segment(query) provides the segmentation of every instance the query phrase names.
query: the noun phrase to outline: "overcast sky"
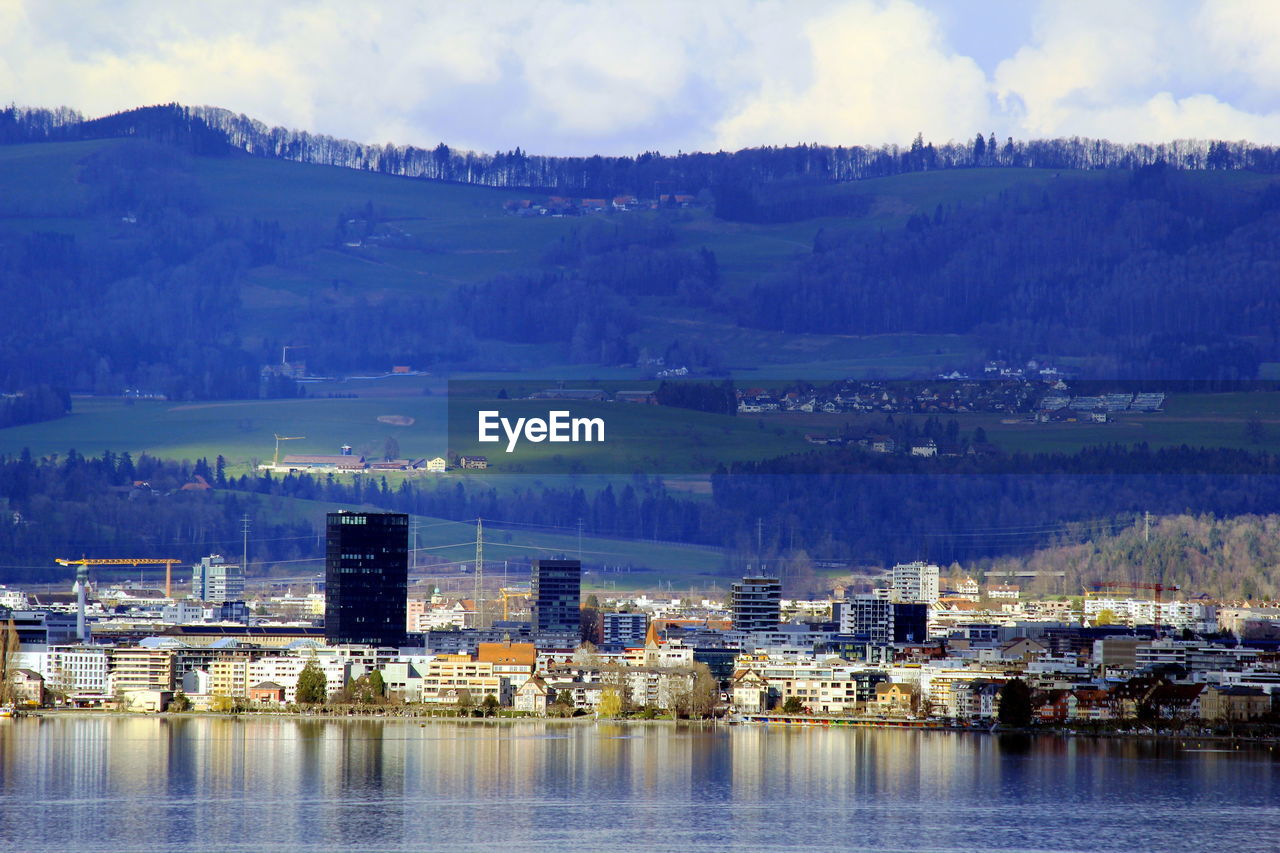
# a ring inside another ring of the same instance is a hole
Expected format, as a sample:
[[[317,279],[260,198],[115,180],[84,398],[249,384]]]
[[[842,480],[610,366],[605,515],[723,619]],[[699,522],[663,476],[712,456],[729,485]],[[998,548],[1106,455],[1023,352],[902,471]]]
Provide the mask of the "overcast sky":
[[[0,0],[0,100],[28,106],[69,106],[90,115],[169,101],[220,106],[276,124],[368,142],[448,145],[487,151],[516,147],[547,154],[670,152],[806,142],[837,144],[908,143],[918,130],[934,141],[971,138],[978,131],[1025,138],[1081,135],[1129,142],[1218,137],[1280,144],[1280,0],[705,0],[613,2],[562,0],[399,2],[112,0]]]

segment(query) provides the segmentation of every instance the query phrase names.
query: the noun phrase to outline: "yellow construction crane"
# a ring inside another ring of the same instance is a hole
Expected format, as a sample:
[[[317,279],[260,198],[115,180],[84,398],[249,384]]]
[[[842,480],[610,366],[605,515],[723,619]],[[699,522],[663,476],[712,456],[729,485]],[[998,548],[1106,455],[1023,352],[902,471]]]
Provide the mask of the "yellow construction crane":
[[[171,598],[171,580],[172,566],[184,561],[174,558],[81,558],[77,559],[56,559],[55,562],[64,566],[102,566],[113,565],[124,566],[165,565],[165,598]]]
[[[530,599],[532,590],[519,588],[500,588],[500,594],[503,604],[503,621],[507,621],[509,617],[509,600],[513,598],[521,598]]]
[[[297,436],[282,436],[278,434],[274,434],[275,442],[275,454],[273,460],[273,468],[277,468],[279,464],[279,456],[280,442],[282,441],[306,439],[305,437]]]

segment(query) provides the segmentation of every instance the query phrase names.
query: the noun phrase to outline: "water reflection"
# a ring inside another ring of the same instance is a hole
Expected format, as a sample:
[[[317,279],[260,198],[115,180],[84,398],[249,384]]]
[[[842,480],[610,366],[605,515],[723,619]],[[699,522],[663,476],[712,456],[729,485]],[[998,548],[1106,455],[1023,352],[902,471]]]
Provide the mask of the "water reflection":
[[[419,724],[410,722],[67,716],[0,723],[0,850],[130,849],[309,850],[635,849],[990,849],[1047,850],[1216,849],[1250,845],[1280,830],[1276,756],[1270,750],[1206,751],[1170,742],[925,732],[540,722]]]

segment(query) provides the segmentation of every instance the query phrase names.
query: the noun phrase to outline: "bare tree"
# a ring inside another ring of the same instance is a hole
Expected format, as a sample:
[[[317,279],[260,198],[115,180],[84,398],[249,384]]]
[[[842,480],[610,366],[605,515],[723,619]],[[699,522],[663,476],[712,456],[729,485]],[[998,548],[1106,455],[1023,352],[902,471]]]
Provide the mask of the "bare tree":
[[[0,633],[0,704],[10,704],[16,701],[14,683],[17,667],[17,658],[19,646],[19,640],[14,620],[10,617]]]

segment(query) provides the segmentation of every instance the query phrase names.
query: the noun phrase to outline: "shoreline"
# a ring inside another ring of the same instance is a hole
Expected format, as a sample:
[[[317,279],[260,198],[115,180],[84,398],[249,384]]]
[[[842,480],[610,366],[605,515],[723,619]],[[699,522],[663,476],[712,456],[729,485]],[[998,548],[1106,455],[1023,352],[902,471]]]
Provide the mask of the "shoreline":
[[[968,734],[986,736],[1057,737],[1106,740],[1177,742],[1183,746],[1235,744],[1274,749],[1280,745],[1280,735],[1219,734],[1164,731],[1090,731],[1066,727],[1036,727],[1017,729],[982,728],[950,724],[925,726],[857,724],[849,718],[795,718],[789,721],[746,721],[723,719],[702,720],[599,718],[588,715],[576,717],[481,717],[419,716],[392,714],[312,714],[296,712],[253,712],[227,713],[200,711],[171,713],[78,709],[69,710],[39,709],[11,719],[151,719],[169,721],[188,719],[212,719],[254,721],[372,722],[414,724],[424,727],[433,724],[494,725],[546,724],[570,726],[593,724],[619,724],[631,726],[675,726],[704,728],[739,727],[786,731],[830,730],[879,731]]]

